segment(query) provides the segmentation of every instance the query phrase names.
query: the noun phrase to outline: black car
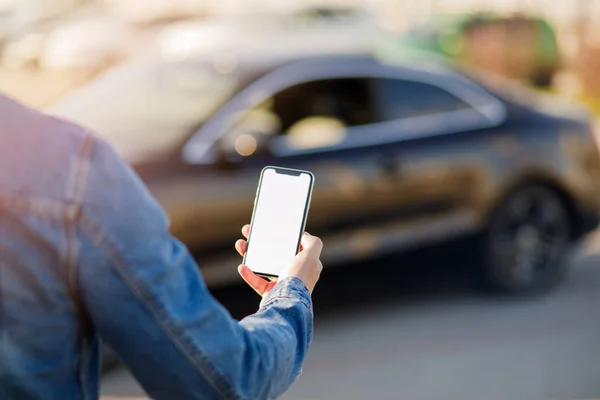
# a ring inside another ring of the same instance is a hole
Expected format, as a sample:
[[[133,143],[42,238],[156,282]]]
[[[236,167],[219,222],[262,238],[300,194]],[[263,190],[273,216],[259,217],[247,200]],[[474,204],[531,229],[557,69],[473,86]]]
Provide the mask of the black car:
[[[240,260],[232,247],[241,226],[249,221],[260,170],[267,164],[311,170],[317,178],[307,230],[322,237],[325,244],[322,259],[327,267],[465,236],[477,236],[482,256],[481,277],[489,287],[518,294],[551,288],[564,274],[563,258],[571,243],[597,226],[600,189],[600,166],[597,146],[588,116],[555,100],[540,97],[523,89],[494,88],[459,71],[428,64],[409,66],[391,65],[367,55],[283,56],[273,52],[267,55],[238,56],[226,53],[200,60],[171,63],[152,58],[137,61],[114,70],[55,106],[49,111],[81,123],[108,139],[134,166],[170,216],[172,232],[197,254],[206,281],[213,286],[231,283]]]

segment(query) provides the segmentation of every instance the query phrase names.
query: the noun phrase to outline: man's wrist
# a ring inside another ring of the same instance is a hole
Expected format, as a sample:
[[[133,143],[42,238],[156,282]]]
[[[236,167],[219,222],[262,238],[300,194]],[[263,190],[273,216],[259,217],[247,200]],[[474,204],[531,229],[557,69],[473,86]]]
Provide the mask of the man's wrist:
[[[296,277],[288,277],[279,281],[263,299],[260,304],[260,308],[265,307],[279,299],[294,299],[298,300],[305,305],[308,309],[312,311],[312,301],[310,292],[302,280]]]

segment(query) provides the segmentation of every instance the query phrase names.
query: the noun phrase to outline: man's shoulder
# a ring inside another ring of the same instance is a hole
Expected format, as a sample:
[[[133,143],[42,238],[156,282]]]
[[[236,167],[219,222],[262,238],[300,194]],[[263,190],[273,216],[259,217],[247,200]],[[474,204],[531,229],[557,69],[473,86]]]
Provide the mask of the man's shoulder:
[[[76,124],[43,113],[33,109],[29,108],[15,100],[0,94],[0,123],[0,135],[7,139],[10,146],[10,138],[18,138],[27,140],[29,138],[41,141],[49,141],[53,142],[60,141],[64,142],[68,141],[79,142],[87,135],[86,129]]]
[[[0,173],[0,196],[9,196],[13,193],[25,194],[34,197],[47,197],[61,200],[66,191],[69,178],[80,157],[86,142],[90,140],[90,133],[84,128],[75,124],[39,112],[28,108],[17,102],[0,94],[0,141],[3,145],[0,149],[0,171],[9,171],[10,173]]]

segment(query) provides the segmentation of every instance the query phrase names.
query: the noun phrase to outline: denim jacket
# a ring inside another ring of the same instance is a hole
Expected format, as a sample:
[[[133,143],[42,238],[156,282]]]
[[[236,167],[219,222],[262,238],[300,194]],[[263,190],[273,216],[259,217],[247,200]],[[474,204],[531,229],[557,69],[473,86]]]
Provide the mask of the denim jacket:
[[[158,399],[252,399],[275,398],[284,392],[298,375],[312,338],[313,318],[310,294],[299,278],[281,280],[264,300],[258,312],[238,322],[209,294],[198,267],[184,245],[169,234],[167,217],[132,169],[105,143],[78,126],[32,111],[0,95],[0,399],[96,399],[99,395],[99,338],[111,345],[151,397]]]

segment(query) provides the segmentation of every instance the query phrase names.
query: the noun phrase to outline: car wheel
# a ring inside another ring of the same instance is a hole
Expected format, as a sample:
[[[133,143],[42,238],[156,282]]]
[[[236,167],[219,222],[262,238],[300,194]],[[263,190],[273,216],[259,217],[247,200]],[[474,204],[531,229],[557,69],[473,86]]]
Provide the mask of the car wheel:
[[[506,293],[519,294],[529,294],[543,292],[555,286],[564,276],[566,269],[565,259],[570,246],[572,226],[568,211],[558,194],[549,188],[543,186],[531,185],[514,191],[502,202],[492,214],[487,231],[484,236],[483,251],[483,282],[487,288]]]

